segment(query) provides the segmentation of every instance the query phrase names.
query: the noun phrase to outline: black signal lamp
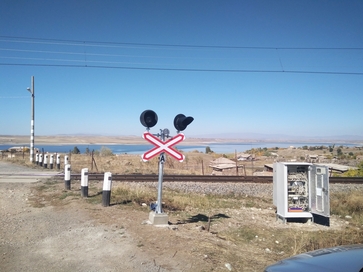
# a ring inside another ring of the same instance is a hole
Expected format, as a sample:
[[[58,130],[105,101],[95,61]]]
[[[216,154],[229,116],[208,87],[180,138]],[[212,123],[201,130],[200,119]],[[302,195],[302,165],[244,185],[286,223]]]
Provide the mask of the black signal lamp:
[[[190,116],[187,117],[183,114],[179,114],[175,116],[174,121],[174,127],[175,127],[177,131],[182,131],[186,129],[189,124],[193,122],[194,118]]]
[[[142,112],[140,116],[140,121],[143,126],[147,128],[149,128],[153,127],[157,124],[158,120],[158,116],[157,115],[154,111],[150,110],[146,110]]]

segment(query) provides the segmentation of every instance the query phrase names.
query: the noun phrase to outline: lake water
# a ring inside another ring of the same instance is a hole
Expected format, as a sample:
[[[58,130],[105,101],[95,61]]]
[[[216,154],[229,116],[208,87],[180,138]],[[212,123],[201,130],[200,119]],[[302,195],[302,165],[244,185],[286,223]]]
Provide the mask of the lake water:
[[[206,147],[209,146],[212,151],[219,154],[225,154],[237,152],[244,152],[253,148],[270,148],[274,147],[285,148],[292,146],[296,147],[309,146],[328,146],[333,144],[331,143],[291,143],[275,142],[271,143],[263,142],[258,143],[212,143],[197,145],[177,145],[177,149],[185,152],[196,151],[194,150],[205,153]],[[103,144],[105,145],[36,145],[35,147],[42,151],[52,153],[67,153],[73,150],[75,146],[84,154],[87,148],[91,151],[95,151],[99,150],[103,147],[107,147],[115,154],[141,154],[153,148],[153,146],[148,144],[140,145],[136,145],[132,144],[128,145],[123,144],[115,145],[109,145]],[[5,150],[11,147],[20,147],[23,145],[0,145],[0,150]],[[341,145],[351,147],[356,146],[356,144],[348,143],[340,143],[335,146],[340,146]]]

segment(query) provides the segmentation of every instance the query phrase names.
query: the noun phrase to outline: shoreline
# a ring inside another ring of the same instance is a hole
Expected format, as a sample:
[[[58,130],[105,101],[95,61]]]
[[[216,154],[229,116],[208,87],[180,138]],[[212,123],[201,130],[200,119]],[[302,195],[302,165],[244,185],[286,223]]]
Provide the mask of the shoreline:
[[[36,136],[34,143],[36,145],[116,145],[120,144],[125,145],[147,145],[149,144],[141,135],[139,136]],[[190,145],[235,144],[247,143],[245,144],[281,143],[288,144],[286,143],[317,144],[333,144],[337,145],[342,144],[352,144],[363,145],[363,140],[345,140],[311,139],[307,140],[287,139],[267,139],[263,140],[259,139],[247,139],[213,138],[188,138],[186,135],[186,139],[178,145]],[[28,146],[30,142],[30,136],[4,135],[0,135],[0,145],[21,145]]]

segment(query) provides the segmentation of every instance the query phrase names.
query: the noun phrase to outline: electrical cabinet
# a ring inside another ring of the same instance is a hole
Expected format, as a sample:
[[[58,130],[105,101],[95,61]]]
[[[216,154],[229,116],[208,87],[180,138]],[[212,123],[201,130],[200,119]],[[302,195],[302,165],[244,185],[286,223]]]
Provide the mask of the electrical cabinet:
[[[285,222],[289,219],[310,219],[315,222],[319,221],[325,225],[329,225],[330,210],[329,193],[329,172],[327,167],[308,163],[279,162],[274,164],[273,169],[273,204],[277,207],[276,216]]]

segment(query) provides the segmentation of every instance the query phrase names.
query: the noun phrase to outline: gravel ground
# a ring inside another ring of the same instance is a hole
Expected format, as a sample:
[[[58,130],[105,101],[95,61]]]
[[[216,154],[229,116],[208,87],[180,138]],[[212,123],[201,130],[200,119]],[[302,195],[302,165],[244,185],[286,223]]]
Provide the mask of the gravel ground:
[[[0,271],[111,271],[182,271],[178,265],[174,264],[177,269],[167,269],[161,266],[162,259],[146,255],[140,247],[138,239],[128,231],[130,225],[136,224],[139,228],[142,221],[138,213],[126,215],[121,215],[119,211],[114,216],[115,206],[104,211],[98,206],[92,210],[83,201],[68,201],[60,206],[53,206],[45,199],[39,199],[37,195],[37,187],[45,183],[46,177],[35,183],[16,182],[14,178],[6,179],[6,174],[39,173],[39,170],[30,169],[25,167],[0,161],[0,173],[5,175],[0,185]],[[152,225],[143,231],[150,232]],[[34,203],[41,204],[38,208]],[[97,221],[95,217],[102,218]],[[59,184],[58,189],[63,186]]]
[[[273,194],[273,184],[237,183],[213,183],[191,182],[163,182],[163,188],[167,188],[172,190],[176,190],[187,193],[211,194],[224,195],[236,195],[272,198]],[[339,192],[363,191],[363,184],[330,184],[330,193]],[[131,186],[148,186],[157,188],[158,183],[156,182],[135,183],[127,183]]]
[[[15,183],[3,180],[0,184],[0,271],[162,271],[227,271],[225,264],[218,256],[219,249],[231,249],[238,258],[246,258],[246,264],[259,269],[247,269],[242,271],[261,271],[263,267],[281,257],[266,253],[247,244],[245,248],[235,248],[233,244],[207,232],[201,232],[199,223],[179,225],[176,229],[155,227],[141,224],[147,218],[148,210],[137,210],[123,209],[117,205],[105,208],[98,204],[88,204],[80,198],[78,189],[73,189],[70,195],[65,200],[47,199],[46,196],[51,196],[56,192],[50,191],[38,191],[44,184],[45,176],[36,183]],[[325,231],[326,227],[314,225],[299,225],[295,226],[283,225],[275,221],[273,209],[240,208],[235,210],[223,210],[214,212],[229,215],[229,217],[212,224],[213,230],[228,228],[245,224],[254,224],[260,228],[295,228],[299,230]],[[255,196],[272,197],[272,184],[198,183],[165,182],[163,186],[170,189],[203,194],[237,194]],[[0,161],[0,173],[5,174],[35,173],[40,171]],[[331,192],[342,191],[363,190],[363,185],[332,184],[330,188]],[[46,190],[57,190],[58,196],[65,186],[60,182]],[[129,183],[133,186],[150,186],[157,187],[157,182],[151,183]],[[343,228],[345,223],[334,219],[333,224],[335,229]],[[177,222],[177,218],[169,218],[173,222]]]

